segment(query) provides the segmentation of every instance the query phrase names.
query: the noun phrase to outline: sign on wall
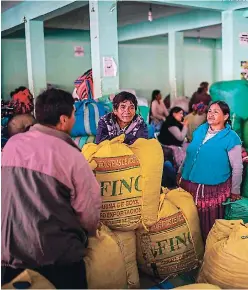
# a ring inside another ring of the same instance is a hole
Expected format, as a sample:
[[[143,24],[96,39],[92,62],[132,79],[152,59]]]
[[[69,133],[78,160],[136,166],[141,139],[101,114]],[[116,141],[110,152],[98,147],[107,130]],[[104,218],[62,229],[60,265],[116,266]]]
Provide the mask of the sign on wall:
[[[117,67],[115,62],[113,58],[114,57],[103,57],[103,65],[104,77],[112,77],[116,76],[117,72]]]
[[[248,80],[248,61],[241,61],[241,79],[243,79]]]
[[[239,39],[240,45],[248,45],[248,32],[244,32],[239,34]]]
[[[77,57],[83,57],[84,55],[84,47],[80,46],[75,46],[74,49],[74,56]]]

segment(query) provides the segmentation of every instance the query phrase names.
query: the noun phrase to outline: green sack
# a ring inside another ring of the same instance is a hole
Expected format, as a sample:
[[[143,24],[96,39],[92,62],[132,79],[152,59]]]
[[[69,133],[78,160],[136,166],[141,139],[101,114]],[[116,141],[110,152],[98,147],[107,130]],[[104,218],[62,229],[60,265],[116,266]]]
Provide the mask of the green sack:
[[[244,142],[243,145],[246,149],[248,152],[248,119],[244,121],[243,126],[243,131],[242,138],[241,138],[243,141]],[[247,110],[248,112],[248,108],[247,106]],[[248,99],[248,96],[247,97]]]
[[[80,137],[72,137],[73,140],[80,149],[82,150],[83,146],[88,143],[93,143],[95,142],[95,138],[97,137],[94,136],[84,136]]]
[[[244,166],[244,173],[242,185],[241,190],[241,194],[243,197],[247,197],[248,199],[248,163],[245,163]]]
[[[110,95],[106,95],[104,96],[103,96],[97,99],[99,102],[103,103],[103,104],[105,108],[108,113],[113,111],[113,105],[111,100],[110,99]]]
[[[235,80],[233,81],[223,81],[214,83],[210,88],[210,94],[212,98],[213,101],[216,101],[221,100],[226,102],[229,106],[232,112],[233,112],[238,116],[245,120],[246,119],[248,118],[248,81],[246,80]]]
[[[231,113],[231,114],[230,118],[232,123],[231,126],[232,124],[232,129],[238,134],[241,139],[242,139],[242,130],[243,120],[234,113]]]
[[[149,122],[149,116],[150,108],[146,106],[138,106],[137,113],[137,114],[141,115],[141,116],[148,125]]]
[[[245,222],[243,223],[248,223],[248,198],[242,197],[242,199],[232,202],[228,198],[227,202],[223,203],[223,204],[225,207],[225,217],[223,217],[227,220],[239,220],[241,219]]]

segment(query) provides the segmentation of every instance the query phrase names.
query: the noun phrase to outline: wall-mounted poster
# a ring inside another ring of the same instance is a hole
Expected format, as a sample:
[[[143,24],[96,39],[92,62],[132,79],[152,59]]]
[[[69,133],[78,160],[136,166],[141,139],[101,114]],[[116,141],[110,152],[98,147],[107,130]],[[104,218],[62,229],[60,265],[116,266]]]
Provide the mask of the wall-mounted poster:
[[[248,61],[241,61],[241,79],[243,79],[248,80]]]
[[[241,45],[248,45],[248,32],[242,32],[244,33],[240,33],[239,36],[239,41]]]
[[[75,46],[74,49],[74,56],[77,57],[83,57],[84,55],[84,47],[80,46]]]
[[[117,73],[117,67],[113,57],[103,57],[103,63],[104,77],[115,77]]]

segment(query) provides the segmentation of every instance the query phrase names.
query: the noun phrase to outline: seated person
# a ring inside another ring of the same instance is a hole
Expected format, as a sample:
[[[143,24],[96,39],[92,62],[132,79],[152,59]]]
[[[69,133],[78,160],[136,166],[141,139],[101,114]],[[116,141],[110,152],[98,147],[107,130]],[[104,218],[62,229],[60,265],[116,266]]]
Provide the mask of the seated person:
[[[191,142],[193,133],[199,126],[205,122],[206,122],[207,116],[207,111],[208,107],[202,102],[195,104],[192,106],[193,112],[187,115],[184,119],[188,121],[188,127],[187,138],[189,142]]]
[[[110,140],[122,134],[125,134],[125,138],[124,143],[130,145],[135,142],[139,138],[144,138],[148,139],[148,128],[143,118],[136,113],[137,107],[137,101],[136,97],[132,94],[128,92],[121,92],[114,97],[113,102],[113,112],[107,114],[100,119],[98,125],[96,140],[96,144],[98,144],[105,140]]]
[[[30,127],[34,125],[36,122],[35,118],[30,114],[23,114],[21,115],[17,115],[15,116],[9,121],[8,126],[8,136],[11,137],[19,133],[23,133],[28,131]]]
[[[185,157],[185,152],[183,148],[184,141],[188,130],[188,121],[183,122],[184,110],[179,107],[175,107],[170,110],[170,111],[169,115],[166,120],[163,124],[161,128],[160,134],[158,135],[158,139],[161,144],[165,146],[169,146],[173,151],[173,153],[177,167],[179,167],[184,159]]]
[[[210,95],[208,93],[209,87],[209,83],[207,82],[202,82],[200,85],[200,86],[197,91],[193,94],[189,103],[189,112],[191,113],[193,110],[193,105],[198,103],[203,102],[204,105],[208,106],[212,100]]]
[[[162,99],[162,96],[160,91],[158,90],[154,90],[152,93],[151,107],[150,110],[150,122],[154,127],[156,132],[159,132],[163,123],[168,115],[168,111]]]
[[[10,105],[13,109],[14,114],[28,114],[33,112],[34,106],[33,96],[29,89],[23,86],[21,86],[10,93],[11,98]]]

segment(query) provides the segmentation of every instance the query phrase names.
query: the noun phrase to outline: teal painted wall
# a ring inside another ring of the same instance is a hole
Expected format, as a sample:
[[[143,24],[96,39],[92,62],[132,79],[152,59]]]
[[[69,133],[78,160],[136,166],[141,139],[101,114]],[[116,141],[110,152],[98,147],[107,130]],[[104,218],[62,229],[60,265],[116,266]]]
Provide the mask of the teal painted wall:
[[[169,94],[168,61],[168,49],[166,37],[157,37],[152,39],[144,39],[137,41],[132,41],[123,43],[119,43],[120,84],[120,88],[125,89],[135,89],[138,95],[149,99],[153,89],[160,89],[164,95]],[[90,68],[91,64],[89,34],[81,31],[54,31],[50,30],[45,32],[45,49],[46,59],[47,81],[48,82],[72,92],[73,88],[73,81],[81,74]],[[220,60],[213,62],[213,52],[215,52],[215,40],[203,40],[199,44],[196,39],[185,39],[184,56],[185,95],[190,97],[201,81],[207,81],[211,83],[220,75],[221,65]],[[22,34],[14,35],[12,39],[2,39],[2,95],[5,99],[10,91],[21,85],[28,85],[26,58],[25,51],[25,42]],[[74,57],[74,46],[83,45],[85,52],[85,57]],[[219,48],[217,54],[220,55],[221,51]]]

